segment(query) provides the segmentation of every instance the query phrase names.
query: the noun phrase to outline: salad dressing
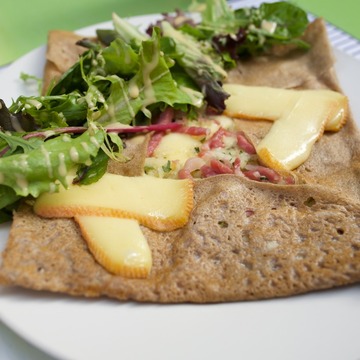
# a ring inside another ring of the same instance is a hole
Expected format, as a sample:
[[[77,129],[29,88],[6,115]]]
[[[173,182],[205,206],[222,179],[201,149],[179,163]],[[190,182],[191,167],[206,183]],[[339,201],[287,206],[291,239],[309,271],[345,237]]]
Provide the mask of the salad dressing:
[[[124,85],[122,81],[119,81],[120,86],[122,91],[123,96],[124,94],[124,99],[130,115],[132,117],[130,118],[135,118],[135,114],[136,115],[125,90]],[[116,114],[116,109],[114,105],[110,105],[108,109],[108,113],[109,113],[111,118],[115,118]]]
[[[59,164],[58,167],[58,172],[61,177],[66,177],[67,173],[67,170],[65,162],[65,154],[61,152],[58,155]]]
[[[124,63],[127,65],[131,64],[132,58],[131,60],[130,52],[126,51],[124,53],[125,57],[124,55]]]
[[[46,149],[43,144],[41,147],[41,151],[43,155],[48,174],[48,176],[51,180],[53,177],[53,170],[50,158],[50,155],[47,149]]]
[[[76,148],[75,147],[71,147],[70,152],[70,156],[71,160],[75,163],[78,163],[79,161],[79,154]]]
[[[146,108],[147,106],[156,102],[156,97],[154,89],[152,83],[151,74],[158,64],[159,60],[159,54],[155,53],[150,62],[146,62],[144,58],[144,61],[145,65],[143,69],[143,74],[142,72],[144,87],[144,95],[145,95],[144,99],[143,108]]]
[[[134,99],[138,97],[140,92],[140,90],[135,80],[133,79],[131,80],[130,80],[128,89],[129,93],[129,96]]]
[[[49,193],[53,193],[57,191],[57,186],[54,182],[50,182],[49,185]]]
[[[24,170],[30,169],[29,168],[29,166],[27,157],[24,153],[21,157],[20,155],[19,162],[19,166]]]
[[[82,148],[83,148],[85,152],[89,152],[89,147],[87,143],[85,142],[81,142],[81,144],[80,144]]]
[[[19,188],[20,188],[22,193],[27,193],[28,191],[28,184],[29,186],[27,179],[21,174],[16,174],[16,183]]]
[[[90,142],[96,146],[98,148],[100,148],[101,145],[100,144],[96,138],[97,137],[91,136],[90,137]]]
[[[183,86],[179,86],[180,90],[187,94],[189,96],[190,100],[190,101],[194,106],[199,107],[202,105],[203,101],[203,96],[198,92],[193,90],[193,89]]]
[[[49,130],[45,131],[44,130],[43,134],[45,138],[51,137],[51,136],[55,135],[55,131]],[[64,137],[67,135],[62,136]]]

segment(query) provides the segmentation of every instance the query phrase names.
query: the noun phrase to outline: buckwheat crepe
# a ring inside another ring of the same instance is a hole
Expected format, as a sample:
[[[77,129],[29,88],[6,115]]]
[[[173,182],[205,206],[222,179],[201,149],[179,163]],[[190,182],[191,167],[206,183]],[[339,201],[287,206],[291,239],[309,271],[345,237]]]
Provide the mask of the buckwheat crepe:
[[[309,159],[294,172],[300,181],[295,185],[277,185],[252,181],[243,177],[220,175],[195,182],[195,203],[188,225],[173,232],[156,232],[144,227],[142,229],[152,250],[153,266],[150,276],[145,279],[129,279],[110,274],[94,260],[75,222],[70,219],[44,219],[35,215],[30,206],[25,205],[15,214],[7,246],[4,252],[0,272],[0,280],[2,284],[90,297],[105,296],[122,300],[169,303],[184,302],[200,303],[234,301],[282,297],[354,283],[360,280],[360,136],[352,117],[338,133],[326,133],[315,145]],[[311,49],[306,52],[296,50],[241,62],[237,68],[230,72],[228,81],[254,85],[266,85],[285,88],[327,88],[340,91],[334,70],[331,50],[328,44],[324,23],[317,19],[309,28],[305,37],[311,44]],[[133,176],[142,174],[146,148],[146,142],[127,147],[128,154],[132,159],[124,168],[111,164],[109,171]],[[239,120],[238,126],[256,142],[262,138],[271,126],[269,122]]]

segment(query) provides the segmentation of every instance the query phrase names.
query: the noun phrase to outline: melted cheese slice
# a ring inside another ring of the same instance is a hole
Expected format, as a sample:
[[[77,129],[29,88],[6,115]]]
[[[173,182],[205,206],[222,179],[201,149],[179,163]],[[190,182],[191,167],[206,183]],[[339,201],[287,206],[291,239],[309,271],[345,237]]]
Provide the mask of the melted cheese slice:
[[[128,177],[106,173],[98,182],[88,185],[70,185],[68,189],[61,189],[56,193],[44,193],[37,198],[34,205],[34,211],[39,215],[45,217],[73,217],[79,215],[94,215],[136,219],[142,224],[155,230],[164,231],[170,231],[183,226],[187,223],[193,204],[193,181],[186,179],[182,180],[166,179],[161,179],[148,176]]]
[[[230,94],[230,97],[225,101],[226,107],[224,113],[229,116],[248,119],[267,120],[273,121],[281,117],[285,111],[293,106],[295,99],[295,91],[267,87],[251,86],[247,86],[235,84],[224,84],[223,87],[226,92]]]
[[[154,151],[153,157],[160,159],[169,160],[175,160],[179,161],[180,165],[183,165],[187,159],[192,157],[197,156],[196,149],[202,146],[200,141],[189,135],[180,133],[169,133],[162,138],[159,144]]]
[[[314,97],[310,94],[303,94],[297,101],[289,112],[275,121],[267,135],[260,141],[256,148],[259,157],[265,165],[278,170],[291,170],[302,164],[309,156],[313,145],[322,133],[324,129],[325,124],[331,113],[330,103],[326,101],[322,102],[316,97]]]
[[[231,95],[226,101],[226,109],[224,113],[229,116],[247,119],[275,121],[290,112],[297,102],[299,98],[306,94],[315,98],[322,102],[325,101],[331,103],[332,113],[327,119],[325,126],[325,131],[338,131],[344,124],[348,115],[348,101],[347,97],[340,93],[326,89],[312,90],[298,90],[253,86],[247,86],[235,84],[223,84],[224,90]]]
[[[148,276],[151,270],[152,264],[152,258],[151,251],[138,223],[136,220],[110,217],[88,216],[76,216],[75,219],[79,225],[83,236],[87,243],[90,251],[94,257],[105,269],[114,274],[132,278],[143,278]]]
[[[296,90],[278,89],[266,87],[254,87],[230,84],[225,84],[224,89],[231,94],[226,103],[226,114],[237,118],[270,120],[274,122],[270,130],[256,147],[257,153],[261,162],[265,165],[278,170],[293,170],[307,160],[314,144],[322,135],[324,130],[337,131],[343,126],[348,115],[348,102],[346,97],[340,93],[329,90]]]

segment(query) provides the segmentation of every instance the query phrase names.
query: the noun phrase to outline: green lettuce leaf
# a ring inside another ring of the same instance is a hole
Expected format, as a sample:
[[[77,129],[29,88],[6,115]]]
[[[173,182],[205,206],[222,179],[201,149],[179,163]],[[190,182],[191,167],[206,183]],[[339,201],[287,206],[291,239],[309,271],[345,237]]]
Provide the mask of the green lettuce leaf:
[[[288,2],[277,2],[273,3],[264,3],[259,7],[260,17],[263,19],[273,22],[277,24],[274,34],[274,36],[278,36],[280,38],[284,38],[288,39],[295,38],[302,36],[308,24],[308,18],[306,12],[300,8]]]
[[[134,75],[138,71],[139,65],[139,55],[135,52],[131,46],[121,39],[118,38],[111,42],[111,43],[108,47],[103,50],[102,55],[104,57],[105,63],[104,67],[107,74],[115,74],[121,77],[128,78]]]
[[[268,51],[273,45],[284,45],[293,44],[301,48],[306,49],[310,46],[301,39],[309,23],[307,15],[305,11],[293,4],[284,1],[261,4],[259,8],[245,8],[236,10],[235,13],[237,19],[242,21],[244,29],[246,30],[246,36],[240,45],[238,51],[241,54],[249,54],[256,55],[260,53]],[[273,23],[274,29],[270,31],[264,26],[264,22]]]
[[[285,45],[292,44],[304,49],[308,48],[308,44],[304,42],[301,38],[308,24],[307,13],[292,3],[286,1],[282,1],[271,3],[262,3],[259,7],[243,8],[233,10],[225,0],[207,0],[204,8],[201,12],[201,22],[194,27],[186,24],[178,29],[181,31],[191,35],[196,38],[199,42],[204,41],[211,43],[216,50],[221,54],[225,67],[231,67],[235,66],[235,60],[242,56],[257,55],[266,52],[275,45]],[[266,27],[266,23],[271,26]]]
[[[10,187],[4,185],[0,185],[0,223],[10,220],[11,215],[12,205],[18,201],[21,197],[15,193],[15,191]]]
[[[73,181],[82,185],[88,185],[92,183],[97,182],[106,172],[109,159],[108,155],[100,149],[100,150],[90,165],[82,164],[77,171],[77,176]]]
[[[5,133],[0,130],[0,139],[3,140],[1,148],[5,150],[5,147],[9,147],[4,151],[4,156],[9,156],[17,152],[26,153],[38,147],[43,143],[43,139],[36,137],[31,138],[27,139],[22,138],[20,134],[13,133]]]
[[[109,124],[115,123],[130,124],[137,124],[139,118],[145,117],[151,119],[152,115],[149,109],[150,106],[154,111],[154,106],[161,107],[165,104],[177,108],[181,107],[182,105],[199,107],[202,102],[202,94],[191,89],[189,90],[184,86],[180,86],[175,82],[169,67],[173,65],[173,62],[168,60],[161,51],[160,44],[160,33],[154,32],[153,37],[147,41],[143,41],[139,53],[139,68],[137,72],[131,79],[127,81],[115,75],[94,79],[100,81],[108,80],[111,83],[109,95],[106,99],[106,105],[98,111],[93,111],[88,115],[90,119],[97,122],[103,126]]]
[[[203,92],[205,98],[211,107],[212,107],[221,113],[225,108],[225,99],[229,96],[223,89],[220,82],[225,79],[227,75],[221,64],[216,63],[213,58],[204,51],[202,51],[200,44],[193,38],[189,35],[175,29],[170,23],[163,21],[161,24],[163,35],[173,40],[176,46],[176,61],[191,78]]]
[[[54,86],[48,90],[48,95],[56,95],[69,94],[75,91],[81,93],[87,89],[87,84],[83,77],[83,73],[89,73],[91,70],[96,59],[97,52],[92,48],[81,55],[78,61],[65,72]]]
[[[39,147],[26,153],[0,158],[0,184],[5,185],[12,188],[17,196],[30,196],[37,197],[40,193],[48,191],[56,191],[59,185],[67,186],[67,177],[70,171],[79,165],[91,162],[91,158],[95,156],[102,145],[104,140],[104,132],[100,130],[90,129],[76,138],[71,138],[68,134],[64,134],[49,140]]]
[[[6,186],[0,185],[0,224],[11,220],[12,218],[13,210],[15,210],[20,201],[21,197],[15,194],[15,191],[11,188]]]
[[[140,48],[143,41],[148,40],[148,36],[139,30],[138,28],[119,16],[115,13],[113,13],[112,18],[114,28],[118,35],[122,39],[131,46],[135,48]]]
[[[145,34],[125,20],[113,13],[114,30],[97,32],[103,44],[85,39],[80,44],[87,49],[73,66],[63,74],[58,83],[51,87],[45,96],[19,97],[8,109],[0,99],[0,209],[0,222],[9,215],[12,207],[22,197],[30,195],[35,197],[45,191],[55,191],[60,184],[66,186],[68,173],[78,170],[78,180],[86,182],[96,181],[105,171],[109,158],[121,160],[122,139],[114,134],[105,136],[104,131],[96,128],[115,123],[134,125],[151,123],[152,117],[170,106],[194,118],[206,99],[207,104],[220,112],[225,108],[225,100],[228,96],[223,90],[221,83],[226,77],[225,67],[233,66],[241,56],[256,55],[266,52],[273,46],[292,44],[306,49],[307,45],[301,38],[308,24],[307,14],[292,3],[283,1],[261,5],[257,8],[233,10],[225,0],[206,0],[206,7],[201,13],[201,23],[180,19],[181,27],[175,16],[171,22],[159,21],[152,28],[152,37]],[[87,123],[95,125],[80,136],[55,135],[57,128],[65,128],[69,126],[86,127]],[[31,137],[39,130],[52,130],[55,137],[46,139]],[[28,75],[21,75],[24,80],[34,80]],[[179,16],[184,17],[184,13],[178,12]]]
[[[9,108],[10,112],[18,114],[30,115],[37,126],[43,129],[78,125],[86,123],[87,105],[82,96],[79,92],[75,91],[68,94],[45,96],[31,96],[29,97],[21,96]]]
[[[241,24],[235,17],[235,13],[229,6],[226,0],[207,0],[206,3],[205,9],[202,13],[202,21],[198,28],[203,30],[210,31],[212,36],[219,33],[223,34],[227,34],[236,33],[238,29]]]

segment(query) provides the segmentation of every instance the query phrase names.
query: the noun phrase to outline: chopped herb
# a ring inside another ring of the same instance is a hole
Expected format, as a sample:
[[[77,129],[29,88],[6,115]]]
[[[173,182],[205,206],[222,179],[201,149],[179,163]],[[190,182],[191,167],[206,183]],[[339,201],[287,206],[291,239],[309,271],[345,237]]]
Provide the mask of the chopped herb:
[[[171,167],[171,163],[169,159],[166,164],[167,165],[163,165],[162,168],[165,173],[169,173],[172,169]]]
[[[308,197],[304,202],[304,205],[310,207],[311,207],[316,204],[316,200],[312,197]]]
[[[148,174],[156,170],[154,167],[150,166],[146,166],[144,167],[144,171],[147,175]]]
[[[223,220],[224,221],[219,221],[218,224],[221,228],[227,228],[228,227],[228,223],[227,222]]]

